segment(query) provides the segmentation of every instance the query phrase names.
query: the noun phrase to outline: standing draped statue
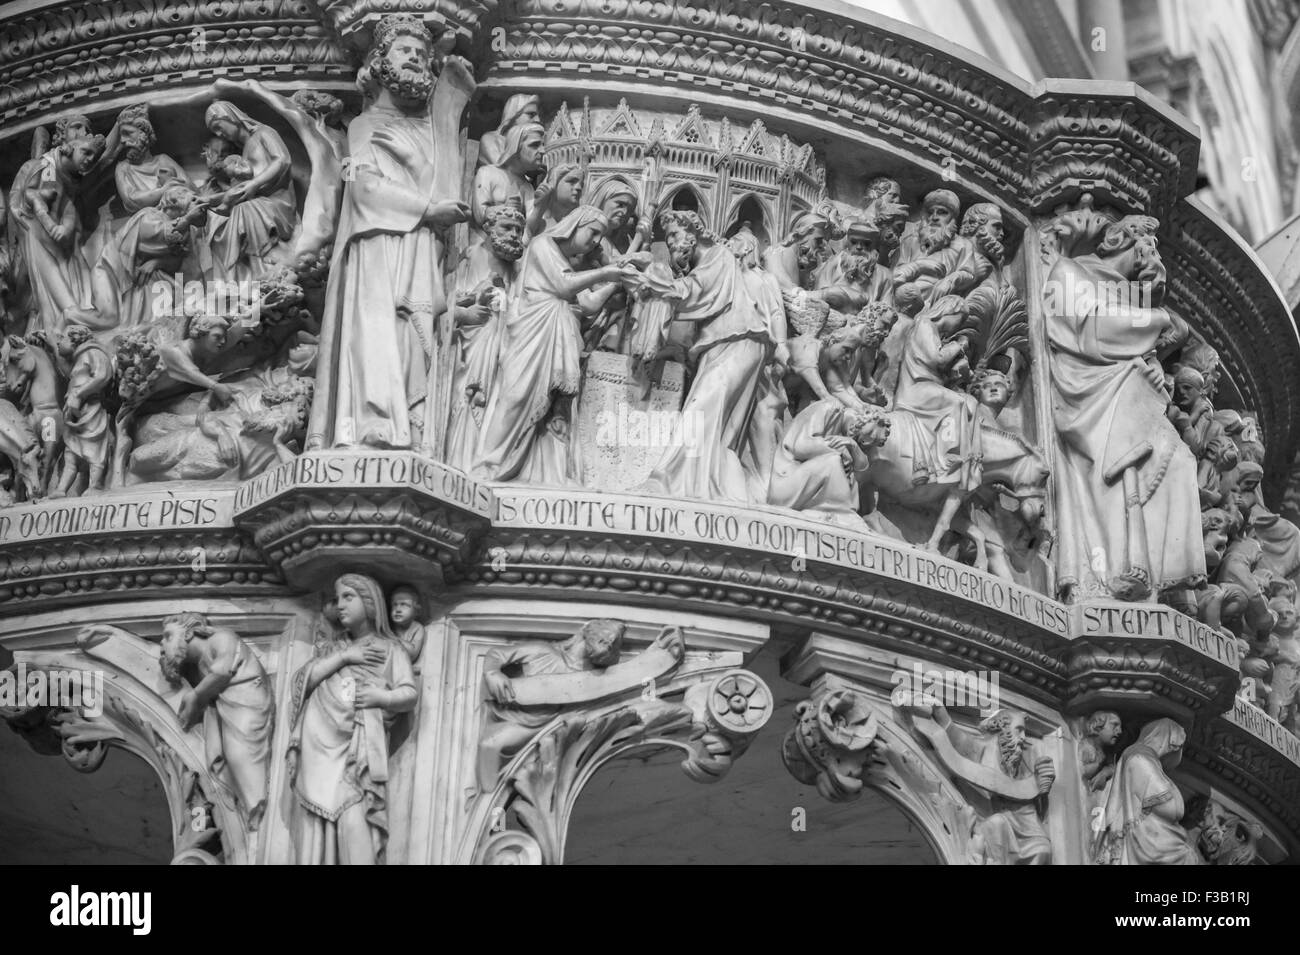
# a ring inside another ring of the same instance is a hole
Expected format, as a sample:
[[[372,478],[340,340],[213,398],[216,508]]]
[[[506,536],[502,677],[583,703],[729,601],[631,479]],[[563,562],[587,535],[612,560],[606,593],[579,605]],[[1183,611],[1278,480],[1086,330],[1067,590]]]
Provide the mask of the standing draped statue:
[[[1186,731],[1170,718],[1159,718],[1144,726],[1137,742],[1125,749],[1118,762],[1104,808],[1104,827],[1094,851],[1097,864],[1139,865],[1198,865],[1201,860],[1187,832],[1180,824],[1185,809],[1182,794],[1166,772],[1179,764]]]
[[[1156,219],[1132,215],[1110,224],[1095,214],[1073,213],[1061,225],[1065,239],[1074,239],[1074,225],[1094,229],[1104,225],[1096,253],[1058,259],[1047,276],[1045,299],[1056,429],[1060,440],[1057,487],[1060,522],[1059,588],[1072,599],[1097,596],[1140,601],[1172,587],[1195,587],[1206,575],[1203,545],[1197,530],[1200,522],[1197,461],[1165,414],[1169,401],[1163,371],[1154,357],[1159,337],[1170,328],[1172,318],[1161,306],[1166,274],[1156,246]]]
[[[755,405],[759,402],[763,367],[783,341],[785,314],[778,280],[757,268],[747,268],[729,245],[709,241],[699,217],[692,212],[668,212],[661,219],[676,279],[658,294],[673,303],[673,320],[695,323],[697,330],[689,355],[699,364],[670,445],[643,487],[646,492],[680,498],[748,503],[751,499],[750,482],[743,459],[756,435],[752,429]],[[754,499],[765,503],[768,490],[765,483]]]
[[[388,731],[397,714],[411,711],[419,698],[410,656],[391,628],[384,594],[376,580],[359,574],[345,574],[335,582],[335,597],[341,633],[317,646],[317,655],[293,676],[290,752],[290,780],[297,803],[293,826],[299,864],[383,864],[388,833],[389,747]]]
[[[571,264],[592,254],[606,233],[608,219],[596,207],[583,205],[529,243],[505,320],[504,335],[496,383],[486,408],[474,474],[482,479],[559,486],[582,484],[582,468],[575,436],[573,404],[579,389],[583,331],[573,303],[593,315],[618,286],[616,280],[635,277],[648,263],[648,256],[577,272]]]
[[[452,197],[460,195],[459,119],[474,85],[467,62],[449,56],[437,71],[439,55],[428,27],[416,17],[396,15],[381,19],[359,81],[368,93],[366,109],[349,126],[350,171],[336,235],[322,327],[317,393],[321,397],[313,405],[307,447],[422,448],[432,440],[426,420],[432,369],[436,368],[438,322],[447,308],[443,279],[446,238],[443,229],[469,217],[469,206]]]

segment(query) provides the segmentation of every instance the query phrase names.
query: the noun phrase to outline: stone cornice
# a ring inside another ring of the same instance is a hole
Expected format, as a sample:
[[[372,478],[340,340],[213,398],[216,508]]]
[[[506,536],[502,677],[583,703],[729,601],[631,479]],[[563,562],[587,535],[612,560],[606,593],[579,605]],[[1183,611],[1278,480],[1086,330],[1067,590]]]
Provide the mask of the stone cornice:
[[[269,565],[248,536],[233,527],[234,486],[189,485],[129,489],[113,494],[0,509],[0,603],[1,613],[22,613],[88,603],[160,595],[284,593],[285,586],[278,570]]]
[[[997,670],[1007,690],[1050,710],[1071,713],[1102,707],[1165,714],[1214,728],[1194,749],[1198,763],[1223,767],[1235,792],[1300,835],[1300,821],[1282,810],[1286,792],[1300,792],[1300,740],[1260,730],[1262,714],[1219,718],[1237,686],[1236,648],[1202,625],[1162,606],[1119,604],[1064,605],[1029,590],[870,533],[802,518],[794,512],[595,492],[477,484],[457,471],[408,453],[331,453],[306,455],[241,485],[150,485],[94,496],[0,510],[0,617],[65,610],[93,603],[100,608],[153,596],[183,599],[289,594],[313,588],[347,562],[394,581],[410,579],[412,559],[423,562],[446,599],[520,597],[661,606],[752,621],[790,638],[817,631],[851,646],[872,647],[964,670]]]
[[[108,3],[47,3],[16,5],[0,14],[0,125],[7,137],[62,113],[90,109],[98,102],[132,90],[140,95],[179,84],[204,85],[217,76],[253,76],[265,80],[281,75],[303,83],[352,77],[354,67],[310,0],[228,0],[224,2],[175,3],[164,0],[114,0]]]
[[[1224,715],[1197,727],[1189,737],[1185,749],[1187,770],[1218,787],[1226,789],[1232,796],[1260,814],[1265,823],[1285,836],[1290,857],[1300,856],[1300,740],[1259,709],[1241,701],[1236,701],[1233,708]]]

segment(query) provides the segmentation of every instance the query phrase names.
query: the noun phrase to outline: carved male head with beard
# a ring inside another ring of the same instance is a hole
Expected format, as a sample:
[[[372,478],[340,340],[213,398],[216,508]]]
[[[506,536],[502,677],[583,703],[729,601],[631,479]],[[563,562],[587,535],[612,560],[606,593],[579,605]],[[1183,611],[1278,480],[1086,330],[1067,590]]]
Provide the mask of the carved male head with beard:
[[[144,110],[129,109],[125,110],[119,120],[119,134],[125,161],[132,164],[142,163],[151,156],[156,140],[156,133]]]
[[[878,243],[880,232],[872,222],[865,220],[855,220],[847,225],[845,246],[841,256],[841,264],[846,277],[852,283],[865,286],[871,281],[879,260]]]
[[[1098,249],[1099,255],[1126,277],[1136,279],[1142,286],[1144,300],[1132,302],[1143,307],[1159,306],[1163,302],[1166,280],[1166,271],[1159,253],[1156,235],[1160,222],[1150,216],[1127,215],[1106,229]]]
[[[409,108],[425,106],[432,92],[438,67],[435,38],[424,21],[412,15],[398,14],[382,18],[374,30],[373,42],[363,66],[358,75],[358,84],[367,96],[376,96],[381,88],[387,91],[398,105]]]
[[[489,206],[486,215],[485,227],[488,244],[492,253],[496,258],[505,262],[515,262],[522,256],[525,247],[524,234],[526,221],[521,202],[513,195],[505,202]]]
[[[190,658],[190,644],[194,637],[206,638],[213,632],[207,620],[203,615],[192,612],[184,612],[163,619],[163,634],[159,650],[159,662],[164,678],[173,685],[184,682],[184,668]]]
[[[957,233],[958,228],[957,219],[960,207],[959,200],[955,193],[945,189],[938,189],[926,194],[922,204],[922,211],[917,236],[922,251],[927,255],[940,251],[950,245]]]
[[[1024,715],[1007,709],[1000,709],[979,724],[980,731],[987,735],[996,735],[999,747],[999,765],[1003,772],[1014,778],[1019,776],[1028,742]]]
[[[976,203],[969,208],[963,217],[960,232],[962,236],[973,238],[978,252],[995,265],[999,267],[1005,264],[1005,234],[1002,213],[998,206],[991,203]]]
[[[661,215],[659,220],[669,254],[671,267],[675,275],[681,275],[689,272],[697,260],[700,241],[707,234],[702,220],[697,213],[690,211],[672,210]]]

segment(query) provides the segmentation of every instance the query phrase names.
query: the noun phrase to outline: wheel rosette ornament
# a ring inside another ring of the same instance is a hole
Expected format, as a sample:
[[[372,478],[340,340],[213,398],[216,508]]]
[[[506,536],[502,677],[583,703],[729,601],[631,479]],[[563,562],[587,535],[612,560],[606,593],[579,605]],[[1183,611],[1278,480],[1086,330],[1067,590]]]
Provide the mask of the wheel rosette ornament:
[[[773,714],[773,700],[770,690],[756,675],[743,671],[731,671],[717,678],[710,687],[708,703],[710,720],[723,732],[730,735],[747,736],[757,732]]]

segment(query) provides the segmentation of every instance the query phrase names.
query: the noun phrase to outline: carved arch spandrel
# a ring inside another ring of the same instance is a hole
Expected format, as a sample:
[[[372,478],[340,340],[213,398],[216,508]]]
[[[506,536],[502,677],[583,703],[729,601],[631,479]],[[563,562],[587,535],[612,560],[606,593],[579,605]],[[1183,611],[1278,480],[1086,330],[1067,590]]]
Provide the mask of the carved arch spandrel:
[[[890,707],[866,687],[830,674],[815,680],[809,697],[795,708],[795,725],[789,730],[781,753],[787,769],[801,782],[815,787],[821,796],[835,803],[858,799],[865,788],[875,789],[916,824],[942,864],[966,864],[977,817],[974,810],[951,782],[931,750],[921,743]]]
[[[155,688],[144,672],[132,672],[136,667],[111,664],[74,649],[49,651],[19,651],[14,658],[29,671],[77,671],[84,674],[103,673],[103,695],[94,713],[84,706],[59,710],[47,714],[48,725],[61,739],[64,758],[79,772],[93,772],[101,766],[110,747],[120,748],[140,758],[158,776],[166,796],[173,834],[174,864],[247,864],[253,851],[247,826],[228,789],[211,774],[206,764],[200,731],[183,732],[174,709],[181,691],[168,689],[161,679]],[[220,846],[220,861],[212,850]]]
[[[564,713],[553,720],[507,764],[489,798],[478,798],[458,854],[460,862],[480,864],[562,864],[571,814],[585,786],[607,763],[643,750],[674,748],[685,753],[682,769],[694,782],[716,782],[727,772],[773,713],[773,696],[764,682],[751,672],[726,665],[696,670],[667,679],[642,695]]]

